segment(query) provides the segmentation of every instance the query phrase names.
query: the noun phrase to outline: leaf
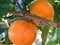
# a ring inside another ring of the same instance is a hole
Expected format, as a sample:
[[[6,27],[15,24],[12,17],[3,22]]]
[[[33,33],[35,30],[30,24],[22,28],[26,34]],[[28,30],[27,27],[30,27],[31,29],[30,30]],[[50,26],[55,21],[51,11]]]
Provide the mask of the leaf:
[[[49,45],[57,45],[55,41],[50,41],[46,44]]]
[[[6,15],[7,9],[1,9],[0,7],[0,18],[1,20],[3,16],[5,13]]]
[[[51,31],[52,31],[51,34],[53,37],[56,32],[56,28],[52,26],[48,29]]]
[[[1,42],[5,42],[4,37],[5,39],[6,33],[6,32],[8,28],[0,28],[0,36],[1,34],[0,40]]]
[[[24,5],[25,10],[26,9],[30,7],[29,6],[33,0],[22,0]]]
[[[55,5],[55,11],[54,20],[52,21],[59,23],[60,25],[60,9],[59,11],[60,7],[60,3],[59,1],[56,7]],[[57,36],[56,43],[57,41],[60,45],[60,30],[57,30],[58,34],[57,32]]]
[[[40,26],[36,26],[37,31],[38,30],[42,30],[41,31],[44,29]]]
[[[57,29],[54,27],[52,26],[48,29],[52,31],[51,33],[50,31],[50,36],[52,37],[49,37],[49,40],[46,45],[56,45],[57,43],[56,44],[57,34]]]
[[[8,37],[8,29],[6,32],[5,43],[5,45],[10,45],[11,43]]]
[[[10,1],[11,0],[0,0],[0,18],[4,17],[2,16],[6,14],[9,9]]]
[[[9,2],[9,0],[0,0],[0,4],[3,4]]]
[[[60,38],[57,38],[56,40],[57,41],[55,42],[60,44]]]
[[[60,9],[59,11],[60,7],[60,3],[59,2],[55,8],[55,10],[54,21],[60,24]]]
[[[0,28],[0,34],[6,31],[8,29],[6,28]]]
[[[15,7],[12,3],[11,5],[10,3],[9,10],[14,10],[14,6]]]
[[[43,31],[42,32],[42,45],[45,45],[46,40],[48,32],[49,32],[49,26],[45,26]]]
[[[53,7],[54,8],[57,4],[58,3],[54,1],[56,0],[47,0]]]
[[[54,0],[46,0],[52,4],[56,1]]]

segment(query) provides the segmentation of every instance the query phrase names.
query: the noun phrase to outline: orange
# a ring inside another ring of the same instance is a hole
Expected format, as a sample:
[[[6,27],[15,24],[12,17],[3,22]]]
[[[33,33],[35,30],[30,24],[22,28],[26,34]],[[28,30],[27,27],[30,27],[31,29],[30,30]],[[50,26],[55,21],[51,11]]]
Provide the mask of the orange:
[[[31,21],[23,20],[17,20],[13,22],[10,26],[8,32],[8,36],[12,43],[13,43],[17,45],[31,45],[34,41],[36,37],[36,30],[35,26]]]
[[[52,20],[54,15],[54,11],[53,7],[50,3],[45,0],[39,1],[41,0],[38,0],[34,2],[30,5],[30,9],[29,9],[31,14],[33,14],[40,17],[44,18],[48,20]],[[32,21],[36,23],[38,22],[34,21]]]

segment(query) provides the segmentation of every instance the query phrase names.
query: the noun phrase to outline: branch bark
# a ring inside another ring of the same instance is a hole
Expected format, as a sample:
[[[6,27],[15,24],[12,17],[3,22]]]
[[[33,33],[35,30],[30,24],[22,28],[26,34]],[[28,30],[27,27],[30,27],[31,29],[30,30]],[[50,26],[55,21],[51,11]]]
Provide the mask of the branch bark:
[[[57,29],[60,30],[60,24],[56,23],[57,22],[50,21],[41,17],[39,17],[35,15],[31,14],[27,12],[26,11],[24,17],[23,14],[21,12],[9,11],[8,13],[12,14],[16,14],[14,15],[21,17],[19,16],[23,16],[23,17],[35,20],[40,23],[40,26],[41,25],[52,26],[59,28]],[[41,24],[40,22],[41,22],[43,23]]]

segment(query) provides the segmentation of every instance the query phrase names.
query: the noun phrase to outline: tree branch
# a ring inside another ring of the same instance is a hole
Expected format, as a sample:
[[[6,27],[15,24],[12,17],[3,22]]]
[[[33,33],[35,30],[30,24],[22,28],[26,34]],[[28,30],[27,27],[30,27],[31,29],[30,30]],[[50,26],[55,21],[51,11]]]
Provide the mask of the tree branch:
[[[26,11],[24,17],[23,14],[20,12],[10,11],[7,13],[14,14],[17,16],[23,16],[23,17],[35,20],[40,23],[40,26],[41,25],[52,26],[57,27],[60,31],[60,24],[55,23],[57,22],[50,21],[41,17],[39,17],[35,15],[31,14],[27,12]],[[40,22],[41,22],[43,23],[41,24]]]

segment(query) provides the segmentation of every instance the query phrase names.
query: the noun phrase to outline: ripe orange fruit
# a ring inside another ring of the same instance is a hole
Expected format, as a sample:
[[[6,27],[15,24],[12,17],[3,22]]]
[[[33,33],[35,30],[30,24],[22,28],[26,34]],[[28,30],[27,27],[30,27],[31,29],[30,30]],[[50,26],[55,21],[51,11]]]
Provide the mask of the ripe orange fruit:
[[[46,19],[48,20],[52,20],[54,14],[54,10],[52,5],[48,2],[45,0],[39,1],[41,0],[38,0],[34,2],[30,5],[30,9],[29,9],[31,14],[33,14]],[[36,21],[32,21],[35,23],[35,22],[38,23]]]
[[[35,39],[36,37],[36,29],[34,25],[31,21],[23,20],[17,20],[13,22],[10,26],[8,32],[8,36],[12,43],[16,44],[17,45],[31,45]]]

